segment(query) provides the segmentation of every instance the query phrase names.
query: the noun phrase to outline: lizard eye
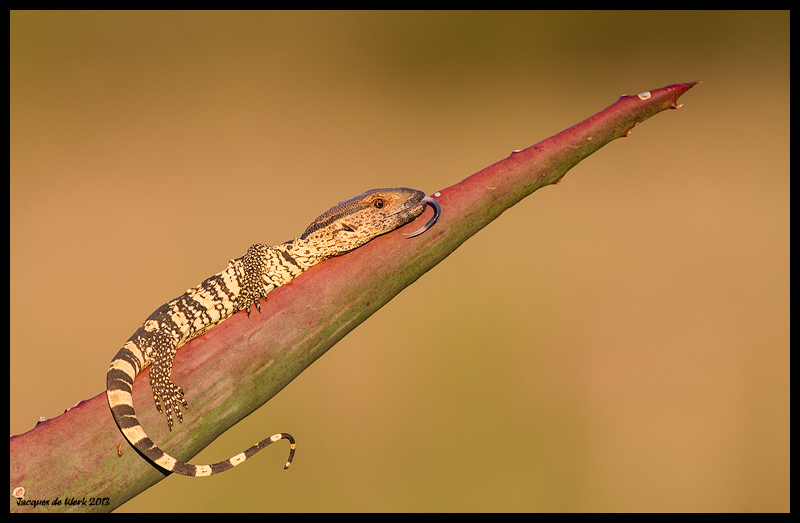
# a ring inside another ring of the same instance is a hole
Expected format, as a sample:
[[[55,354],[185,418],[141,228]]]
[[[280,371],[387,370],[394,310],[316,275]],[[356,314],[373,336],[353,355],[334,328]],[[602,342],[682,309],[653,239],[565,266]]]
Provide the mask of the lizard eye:
[[[378,199],[373,203],[374,207],[379,209],[383,207],[384,206],[384,202],[383,199]]]

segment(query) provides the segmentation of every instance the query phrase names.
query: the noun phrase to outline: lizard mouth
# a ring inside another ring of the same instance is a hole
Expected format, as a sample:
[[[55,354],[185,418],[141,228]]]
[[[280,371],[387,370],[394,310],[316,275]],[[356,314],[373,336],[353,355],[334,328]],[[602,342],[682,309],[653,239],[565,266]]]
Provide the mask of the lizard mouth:
[[[413,232],[406,235],[408,240],[409,239],[422,234],[432,227],[436,224],[441,214],[441,208],[439,204],[436,200],[428,196],[426,196],[420,200],[429,204],[433,207],[434,211],[434,216],[421,228]]]

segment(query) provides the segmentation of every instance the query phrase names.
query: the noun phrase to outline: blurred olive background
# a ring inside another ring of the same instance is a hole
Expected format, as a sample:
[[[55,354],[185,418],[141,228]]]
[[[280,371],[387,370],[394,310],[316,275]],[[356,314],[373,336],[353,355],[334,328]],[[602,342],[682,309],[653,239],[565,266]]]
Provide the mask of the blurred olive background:
[[[169,477],[121,508],[152,511],[784,511],[790,509],[789,200],[789,13],[748,12],[369,12],[176,12],[11,12],[10,17],[10,428],[13,435],[104,391],[106,367],[117,350],[155,308],[211,275],[255,242],[279,243],[297,236],[311,220],[338,202],[374,187],[407,186],[434,193],[603,109],[620,96],[696,79],[703,82],[681,97],[683,109],[659,114],[579,164],[556,186],[546,187],[511,209],[369,319],[274,398],[191,461],[200,464],[225,459],[273,432],[289,431],[299,439],[296,465],[284,473],[285,447],[264,451],[251,464],[211,479]]]

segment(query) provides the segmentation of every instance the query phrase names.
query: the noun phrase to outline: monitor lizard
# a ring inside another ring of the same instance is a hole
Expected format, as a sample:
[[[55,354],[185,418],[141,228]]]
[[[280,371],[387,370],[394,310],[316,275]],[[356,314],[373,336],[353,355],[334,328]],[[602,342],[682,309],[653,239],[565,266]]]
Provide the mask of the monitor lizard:
[[[253,304],[260,311],[260,300],[277,287],[288,283],[311,267],[329,258],[345,254],[365,244],[376,237],[394,230],[416,219],[430,203],[434,209],[434,216],[420,229],[408,235],[409,238],[422,234],[436,223],[441,213],[438,202],[421,191],[405,188],[371,190],[338,204],[312,222],[300,237],[276,246],[253,244],[242,257],[231,260],[225,269],[155,310],[122,347],[113,359],[107,372],[107,397],[111,412],[124,437],[145,457],[167,471],[195,477],[212,475],[231,469],[272,443],[284,439],[290,441],[290,453],[284,469],[291,464],[296,448],[295,439],[288,433],[275,434],[227,460],[209,465],[192,465],[170,456],[150,439],[138,421],[132,399],[132,387],[137,374],[150,365],[150,381],[157,410],[165,414],[170,432],[173,427],[173,411],[181,423],[183,419],[181,407],[188,408],[183,389],[170,380],[174,358],[179,348],[240,311],[247,311],[248,317]]]

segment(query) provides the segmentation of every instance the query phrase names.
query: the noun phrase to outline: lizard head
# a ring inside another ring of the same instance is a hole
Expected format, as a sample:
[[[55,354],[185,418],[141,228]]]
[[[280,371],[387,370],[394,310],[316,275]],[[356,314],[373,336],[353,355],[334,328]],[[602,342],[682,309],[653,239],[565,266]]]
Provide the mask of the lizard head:
[[[412,221],[420,215],[431,201],[422,191],[406,188],[391,188],[387,189],[374,189],[340,203],[320,216],[309,225],[300,239],[312,242],[326,252],[326,256],[336,256],[354,250],[380,235],[387,233]],[[425,230],[434,224],[429,222],[423,229]]]

